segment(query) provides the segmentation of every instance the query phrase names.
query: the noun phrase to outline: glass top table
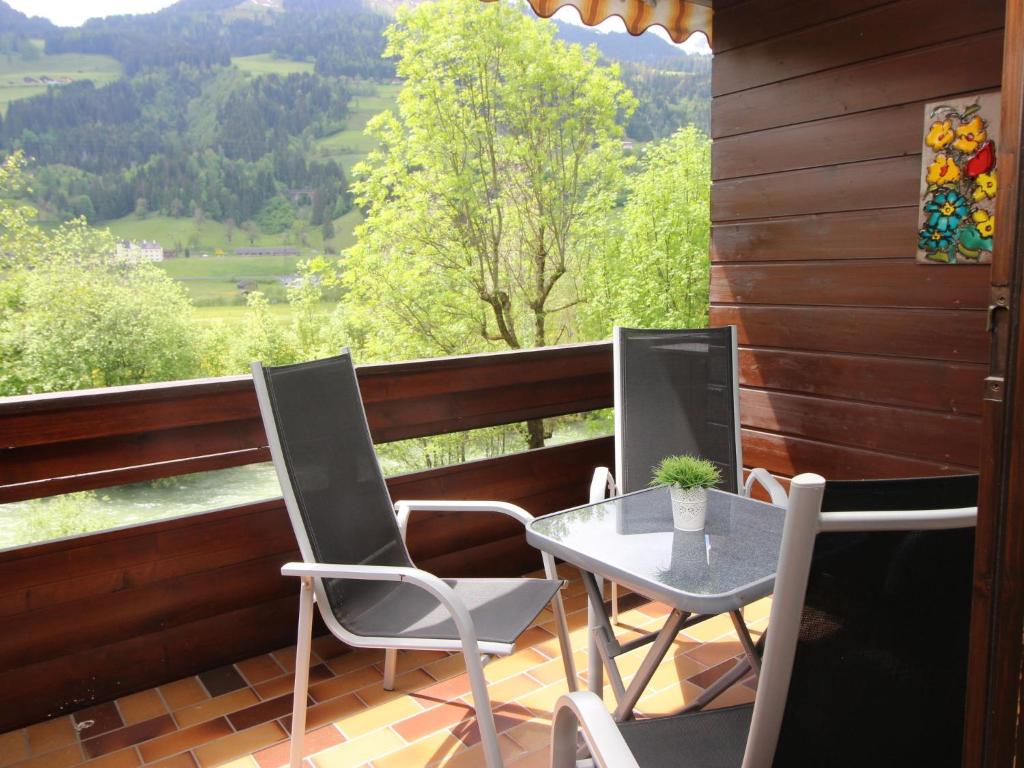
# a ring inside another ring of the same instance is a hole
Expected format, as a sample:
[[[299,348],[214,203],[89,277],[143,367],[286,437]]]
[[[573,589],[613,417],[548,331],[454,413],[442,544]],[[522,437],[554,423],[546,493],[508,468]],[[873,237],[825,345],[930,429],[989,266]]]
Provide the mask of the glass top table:
[[[588,594],[588,673],[590,690],[602,696],[603,670],[607,669],[616,700],[615,720],[627,719],[679,631],[718,614],[729,613],[746,656],[687,706],[687,710],[701,708],[747,674],[760,670],[760,653],[744,623],[740,608],[773,592],[786,510],[780,507],[719,490],[709,490],[705,530],[694,532],[675,531],[668,486],[659,486],[537,518],[526,525],[527,540],[533,546],[578,567]],[[599,580],[602,576],[626,586],[639,594],[665,603],[672,609],[661,630],[620,643],[609,621]],[[648,643],[652,645],[627,688],[624,683],[615,658]]]
[[[527,542],[588,572],[614,580],[635,591],[689,613],[714,614],[735,610],[772,592],[785,514],[783,508],[723,491],[709,489],[705,531],[687,532],[674,530],[668,487],[663,485],[537,518],[527,526]]]

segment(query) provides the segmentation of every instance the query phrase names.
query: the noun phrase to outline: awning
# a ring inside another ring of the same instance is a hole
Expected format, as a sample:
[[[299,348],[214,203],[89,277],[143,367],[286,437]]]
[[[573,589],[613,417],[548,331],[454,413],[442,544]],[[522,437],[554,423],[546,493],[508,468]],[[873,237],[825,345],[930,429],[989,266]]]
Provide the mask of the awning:
[[[639,35],[651,26],[658,25],[664,28],[675,42],[680,43],[687,39],[693,32],[703,32],[711,41],[712,19],[712,10],[709,6],[696,3],[689,0],[529,0],[530,4],[538,15],[545,18],[552,16],[560,7],[570,6],[577,9],[583,22],[589,26],[594,26],[613,16],[618,16],[624,21],[627,29],[632,35]]]

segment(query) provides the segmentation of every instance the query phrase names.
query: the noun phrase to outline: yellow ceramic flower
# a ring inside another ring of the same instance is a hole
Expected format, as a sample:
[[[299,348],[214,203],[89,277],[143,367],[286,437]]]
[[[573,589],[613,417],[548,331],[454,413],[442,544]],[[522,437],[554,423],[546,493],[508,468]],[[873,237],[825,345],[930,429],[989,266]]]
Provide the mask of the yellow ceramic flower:
[[[976,180],[977,186],[974,192],[974,200],[979,201],[986,199],[984,198],[994,199],[997,192],[997,184],[996,173],[994,170],[990,173],[983,173],[978,175]]]
[[[957,149],[963,152],[968,153],[974,152],[987,138],[987,134],[980,116],[975,116],[972,120],[959,126],[956,130],[956,140],[953,145]]]
[[[929,131],[925,140],[927,145],[937,150],[945,148],[954,138],[951,119],[944,120],[933,123]]]
[[[960,173],[959,169],[953,161],[944,154],[939,154],[933,163],[929,166],[926,178],[929,184],[941,185],[956,182],[960,177]]]
[[[990,238],[994,235],[995,220],[995,216],[983,210],[973,212],[972,217],[976,224],[979,232],[984,238]]]

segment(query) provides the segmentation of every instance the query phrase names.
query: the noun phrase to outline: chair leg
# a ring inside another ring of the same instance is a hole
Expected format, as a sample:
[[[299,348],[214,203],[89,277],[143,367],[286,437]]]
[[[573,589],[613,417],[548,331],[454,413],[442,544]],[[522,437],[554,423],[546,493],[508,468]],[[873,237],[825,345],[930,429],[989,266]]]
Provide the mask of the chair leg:
[[[304,576],[301,581],[294,685],[292,727],[290,753],[290,768],[301,768],[306,717],[306,706],[308,690],[309,669],[313,607],[313,594],[312,579]]]
[[[487,768],[503,768],[504,764],[501,756],[495,723],[489,697],[486,678],[483,671],[483,664],[479,655],[471,648],[464,648],[463,653],[470,682],[477,723],[480,733]]]
[[[389,691],[393,691],[395,686],[395,681],[397,669],[397,661],[398,649],[392,648],[385,649],[385,656],[383,686],[384,690]]]
[[[619,625],[619,605],[618,584],[612,580],[611,585],[611,611],[612,615],[611,617],[612,623]]]
[[[566,614],[560,589],[552,600],[552,606],[555,617],[555,623],[569,691],[577,691],[578,683]],[[554,580],[558,578],[553,556],[548,553],[542,553],[545,571],[547,578]]]

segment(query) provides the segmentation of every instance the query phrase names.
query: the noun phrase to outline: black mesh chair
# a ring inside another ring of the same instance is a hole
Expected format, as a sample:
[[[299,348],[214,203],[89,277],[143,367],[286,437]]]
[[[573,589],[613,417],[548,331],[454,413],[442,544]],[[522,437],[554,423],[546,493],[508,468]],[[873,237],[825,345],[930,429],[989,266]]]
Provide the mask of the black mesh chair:
[[[915,765],[943,768],[961,765],[977,476],[826,483],[816,475],[804,475],[793,479],[763,665],[754,704],[616,724],[592,693],[573,693],[562,697],[556,709],[553,736],[554,768],[575,767],[577,724],[581,725],[596,765],[620,768],[676,768],[683,754],[688,768],[808,768],[817,766],[894,768]]]
[[[761,483],[775,505],[786,506],[786,490],[770,473],[760,468],[752,469],[744,485],[738,398],[738,369],[736,327],[727,326],[701,329],[634,329],[615,327],[613,334],[615,437],[615,474],[605,467],[596,468],[590,486],[590,503],[596,503],[609,495],[632,493],[650,486],[653,469],[668,455],[695,454],[716,464],[721,472],[720,489],[749,496],[755,483]],[[611,583],[611,623],[618,624],[619,605],[617,584]],[[597,656],[600,638],[591,633],[588,653]],[[731,617],[738,632],[746,633],[739,611]],[[591,680],[591,690],[600,691],[603,680]]]
[[[551,557],[544,559],[547,579],[442,579],[414,567],[404,541],[410,513],[421,510],[502,513],[527,524],[532,518],[524,509],[500,502],[436,501],[402,501],[393,506],[372,443],[351,359],[347,351],[334,358],[268,369],[255,362],[251,368],[271,452],[303,562],[286,564],[281,573],[301,578],[300,606],[291,753],[291,768],[300,768],[307,693],[313,600],[329,630],[349,646],[386,648],[384,688],[393,689],[398,649],[462,651],[472,689],[484,751],[489,768],[502,766],[482,665],[493,657],[512,653],[517,638],[550,602],[553,607],[570,690],[575,690],[575,675],[557,574]]]

